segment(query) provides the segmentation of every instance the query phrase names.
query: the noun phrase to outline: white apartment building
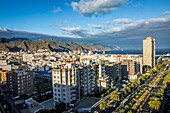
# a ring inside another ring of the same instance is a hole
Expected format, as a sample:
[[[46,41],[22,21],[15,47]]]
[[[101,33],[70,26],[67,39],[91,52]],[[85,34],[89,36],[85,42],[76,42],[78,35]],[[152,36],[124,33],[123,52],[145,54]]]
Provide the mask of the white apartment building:
[[[79,84],[78,86],[79,72],[77,68],[71,68],[69,69],[53,69],[52,72],[52,78],[53,94],[54,102],[55,102],[59,103],[57,102],[71,103],[73,101],[79,100],[80,98],[80,94],[79,92],[80,88],[78,88]]]

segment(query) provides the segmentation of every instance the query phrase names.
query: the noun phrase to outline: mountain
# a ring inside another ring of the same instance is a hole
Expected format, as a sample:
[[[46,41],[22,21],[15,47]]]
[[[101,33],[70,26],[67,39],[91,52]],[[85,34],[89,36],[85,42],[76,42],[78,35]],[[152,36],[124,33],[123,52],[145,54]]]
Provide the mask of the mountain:
[[[110,46],[106,46],[92,43],[77,43],[79,44],[83,47],[90,50],[99,51],[104,51],[102,50],[107,51],[116,50],[120,50],[121,48],[117,46],[112,45]]]
[[[73,42],[55,41],[57,40],[49,39],[45,40],[39,39],[35,41],[32,41],[26,38],[13,38],[9,39],[5,38],[0,38],[0,51],[12,51],[12,52],[16,51],[20,51],[21,49],[26,50],[37,51],[39,49],[48,49],[49,51],[62,52],[66,51],[65,52],[77,50],[86,50],[95,49],[97,51],[101,51],[106,50],[104,51],[111,50],[113,49],[110,47],[106,47],[101,45],[91,44],[93,43],[88,44],[88,43],[85,44],[81,43],[81,44]]]

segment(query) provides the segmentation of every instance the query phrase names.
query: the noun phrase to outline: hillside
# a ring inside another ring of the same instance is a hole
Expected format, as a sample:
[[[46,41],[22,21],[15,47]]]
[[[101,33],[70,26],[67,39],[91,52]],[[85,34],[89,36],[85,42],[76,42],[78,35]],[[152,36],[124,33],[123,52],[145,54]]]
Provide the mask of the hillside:
[[[97,51],[109,50],[113,49],[109,47],[105,47],[100,45],[90,44],[92,43],[88,44],[86,44],[80,43],[82,44],[72,42],[56,41],[52,39],[45,40],[39,39],[36,41],[31,41],[25,38],[24,39],[20,38],[11,38],[13,39],[0,38],[0,51],[8,51],[6,52],[12,51],[12,52],[16,51],[20,51],[21,49],[26,50],[37,51],[39,49],[47,49],[51,51],[60,52],[66,51],[65,52],[76,50],[86,50],[93,49]]]
[[[120,50],[121,48],[117,46],[111,45],[113,46],[105,46],[91,43],[77,43],[79,44],[83,47],[90,50],[101,51],[105,50],[106,51],[116,50]]]

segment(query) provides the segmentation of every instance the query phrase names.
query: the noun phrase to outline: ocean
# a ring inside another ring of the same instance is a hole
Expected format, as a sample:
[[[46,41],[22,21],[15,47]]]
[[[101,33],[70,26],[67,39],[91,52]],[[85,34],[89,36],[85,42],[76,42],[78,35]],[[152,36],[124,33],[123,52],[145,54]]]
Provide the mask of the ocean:
[[[135,54],[142,55],[143,54],[143,50],[114,50],[112,51],[105,51],[105,54]],[[156,55],[164,55],[168,53],[170,53],[170,49],[157,49],[156,51]],[[103,54],[103,51],[97,51],[92,53],[96,54],[94,53]]]

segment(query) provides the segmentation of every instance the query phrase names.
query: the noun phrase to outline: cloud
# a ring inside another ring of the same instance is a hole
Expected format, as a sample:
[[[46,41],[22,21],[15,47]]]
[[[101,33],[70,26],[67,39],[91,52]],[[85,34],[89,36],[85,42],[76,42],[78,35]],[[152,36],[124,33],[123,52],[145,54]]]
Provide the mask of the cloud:
[[[53,6],[53,11],[51,12],[55,13],[63,11],[62,10],[60,7],[56,7],[58,8],[56,10],[55,6]]]
[[[77,38],[80,38],[87,37],[88,33],[87,35],[87,31],[88,31],[90,30],[83,29],[79,27],[74,27],[76,28],[72,27],[71,28],[65,27],[66,28],[62,27],[58,29],[60,29],[60,30],[64,31],[63,34],[70,35],[74,35],[76,39]]]
[[[9,31],[5,28],[1,28],[0,26],[0,31]]]
[[[156,47],[159,48],[170,48],[169,44],[170,40],[169,35],[170,37],[170,17],[165,17],[167,18],[154,18],[142,20],[134,21],[132,23],[126,24],[122,24],[121,26],[117,27],[115,26],[103,29],[100,29],[96,31],[94,29],[93,33],[92,30],[79,27],[70,27],[72,28],[65,27],[61,27],[57,29],[62,30],[64,35],[51,35],[47,34],[35,33],[23,31],[10,30],[2,28],[0,28],[0,36],[8,38],[17,37],[29,38],[30,39],[35,40],[39,38],[46,39],[52,38],[56,40],[62,41],[83,42],[100,44],[105,45],[117,45],[124,49],[142,48],[142,43],[145,38],[150,36],[156,39]]]
[[[96,32],[91,32],[87,30],[85,30],[81,28],[69,28],[61,29],[69,32],[66,34],[72,35],[76,37],[80,37],[82,38],[78,40],[80,41],[87,42],[92,42],[98,44],[113,45],[117,45],[121,47],[122,48],[132,48],[136,47],[138,48],[142,48],[142,40],[149,36],[156,38],[157,43],[159,47],[169,47],[170,37],[169,39],[170,33],[170,18],[152,18],[150,19],[134,21],[131,23],[127,24],[123,24],[123,25],[119,27],[115,27],[104,29],[102,29]]]
[[[116,19],[112,21],[115,23],[126,24],[134,22],[130,19],[124,18],[122,19]]]
[[[107,27],[100,25],[92,25],[88,24],[88,25],[91,29],[95,29],[93,28],[98,29],[102,29]]]
[[[58,27],[62,27],[68,22],[66,21],[62,21],[62,23],[58,25]]]
[[[94,15],[97,16],[101,14],[107,14],[114,10],[115,10],[119,7],[125,4],[127,0],[81,0],[78,2],[72,2],[71,5],[73,8],[75,10],[79,12],[81,12],[79,13],[85,16],[90,16]]]
[[[64,4],[67,6],[69,6],[69,4],[67,3]]]
[[[170,11],[166,11],[162,14],[165,15],[170,15]]]

